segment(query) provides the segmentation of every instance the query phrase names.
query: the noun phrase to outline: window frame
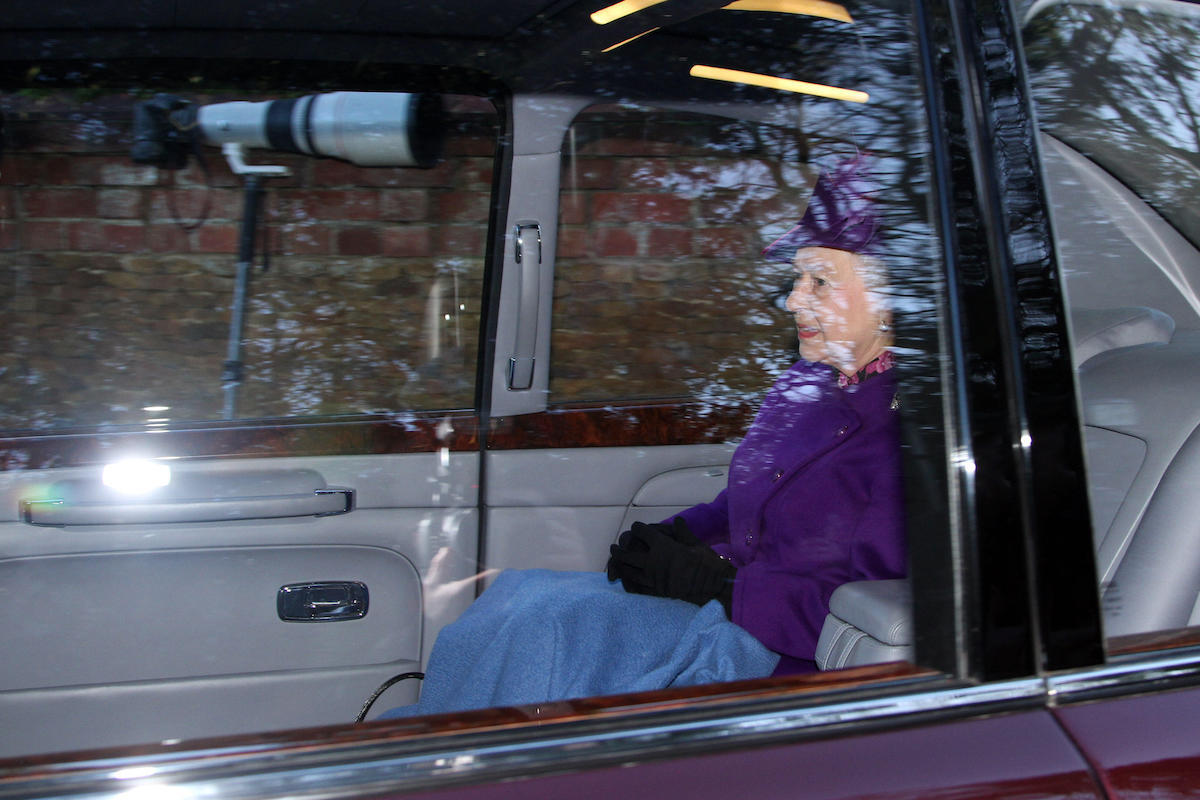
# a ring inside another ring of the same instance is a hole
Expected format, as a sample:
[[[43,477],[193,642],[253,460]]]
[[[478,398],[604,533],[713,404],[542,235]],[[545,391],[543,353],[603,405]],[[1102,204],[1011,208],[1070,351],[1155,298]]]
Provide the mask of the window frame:
[[[936,575],[924,574],[921,558],[912,559],[918,657],[950,672],[954,657],[963,674],[986,680],[1104,663],[1104,655],[1086,487],[1077,477],[1085,474],[1075,387],[1067,347],[1067,326],[1037,153],[1036,133],[1015,12],[1007,0],[933,1],[916,5],[924,32],[923,64],[930,104],[943,235],[953,242],[947,245],[951,339],[955,343],[957,396],[966,399],[959,418],[958,440],[949,444],[964,519],[963,537],[946,552],[961,548],[975,580],[966,579],[945,561]],[[933,623],[938,619],[956,633],[956,653],[937,651]],[[963,596],[924,591],[923,586],[955,587]],[[985,53],[1008,51],[1006,59],[984,58]],[[1033,170],[1013,159],[1028,157]],[[1008,597],[1007,606],[987,602]]]

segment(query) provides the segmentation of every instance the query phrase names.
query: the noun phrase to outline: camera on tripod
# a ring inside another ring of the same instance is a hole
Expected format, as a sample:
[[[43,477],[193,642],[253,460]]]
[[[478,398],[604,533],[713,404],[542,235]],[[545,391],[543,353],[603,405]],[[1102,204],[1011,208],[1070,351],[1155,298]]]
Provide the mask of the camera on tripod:
[[[442,140],[442,104],[438,95],[376,92],[335,92],[259,102],[239,101],[199,105],[178,96],[162,94],[134,106],[132,160],[138,163],[174,170],[186,167],[190,155],[202,145],[233,145],[339,159],[361,166],[432,166],[440,159]]]

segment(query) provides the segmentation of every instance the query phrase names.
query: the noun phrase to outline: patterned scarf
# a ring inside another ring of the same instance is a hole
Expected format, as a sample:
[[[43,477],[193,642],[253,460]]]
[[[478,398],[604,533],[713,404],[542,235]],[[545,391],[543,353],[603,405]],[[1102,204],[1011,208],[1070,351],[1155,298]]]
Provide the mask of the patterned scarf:
[[[840,388],[844,388],[862,383],[871,377],[885,372],[894,366],[895,360],[891,351],[885,350],[881,355],[856,372],[852,377],[839,372],[837,381]]]

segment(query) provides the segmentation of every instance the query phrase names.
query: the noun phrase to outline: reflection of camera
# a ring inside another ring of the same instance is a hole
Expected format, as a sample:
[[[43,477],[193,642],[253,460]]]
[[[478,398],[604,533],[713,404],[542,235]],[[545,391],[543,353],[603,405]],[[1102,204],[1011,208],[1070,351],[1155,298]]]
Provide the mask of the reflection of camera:
[[[134,106],[133,125],[134,143],[131,150],[132,161],[168,169],[179,169],[185,167],[194,136],[189,120],[193,107],[187,100],[167,94],[158,94],[152,100],[139,103]]]
[[[342,159],[362,166],[433,166],[441,152],[441,102],[435,95],[371,92],[336,92],[289,99],[258,102],[239,101],[197,106],[181,98],[161,94],[134,107],[134,144],[131,154],[133,161],[176,170],[184,166],[193,138],[210,145],[231,144]]]

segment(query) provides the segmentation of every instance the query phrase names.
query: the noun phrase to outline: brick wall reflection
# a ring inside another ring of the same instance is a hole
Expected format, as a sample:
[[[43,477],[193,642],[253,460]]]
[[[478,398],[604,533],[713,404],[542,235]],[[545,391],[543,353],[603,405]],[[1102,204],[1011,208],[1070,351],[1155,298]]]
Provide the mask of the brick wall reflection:
[[[550,396],[556,402],[685,397],[735,404],[757,396],[795,357],[794,337],[786,318],[771,307],[770,298],[788,278],[788,271],[758,258],[763,247],[796,222],[802,212],[809,172],[797,165],[796,143],[791,133],[715,117],[597,107],[580,116],[564,148]]]
[[[216,149],[208,148],[207,163],[172,175],[128,160],[130,96],[80,99],[56,95],[4,100],[9,139],[0,167],[0,303],[6,347],[0,358],[0,426],[12,430],[220,419],[222,406],[221,372],[229,331],[242,192]],[[782,166],[784,145],[746,138],[746,127],[717,119],[601,110],[585,113],[565,145],[555,291],[552,402],[683,396],[740,400],[758,393],[793,359],[786,323],[766,302],[782,276],[756,257],[764,244],[798,218],[807,173]],[[258,268],[251,282],[245,334],[246,379],[236,402],[238,418],[353,415],[472,406],[483,267],[497,131],[490,105],[464,100],[455,107],[444,161],[431,170],[362,168],[340,162],[251,151],[251,163],[286,163],[293,176],[268,180]]]
[[[7,107],[8,146],[0,165],[0,226],[4,351],[0,358],[0,426],[17,429],[218,419],[222,411],[221,371],[226,352],[243,194],[217,149],[206,148],[206,162],[175,174],[132,164],[128,158],[130,97],[109,97],[80,103],[73,97],[51,96]],[[293,176],[267,181],[257,264],[251,281],[244,339],[246,379],[238,394],[237,417],[321,416],[468,407],[472,404],[483,260],[496,134],[491,106],[463,103],[456,111],[444,161],[431,170],[356,167],[345,163],[251,151],[248,162],[287,164]]]

